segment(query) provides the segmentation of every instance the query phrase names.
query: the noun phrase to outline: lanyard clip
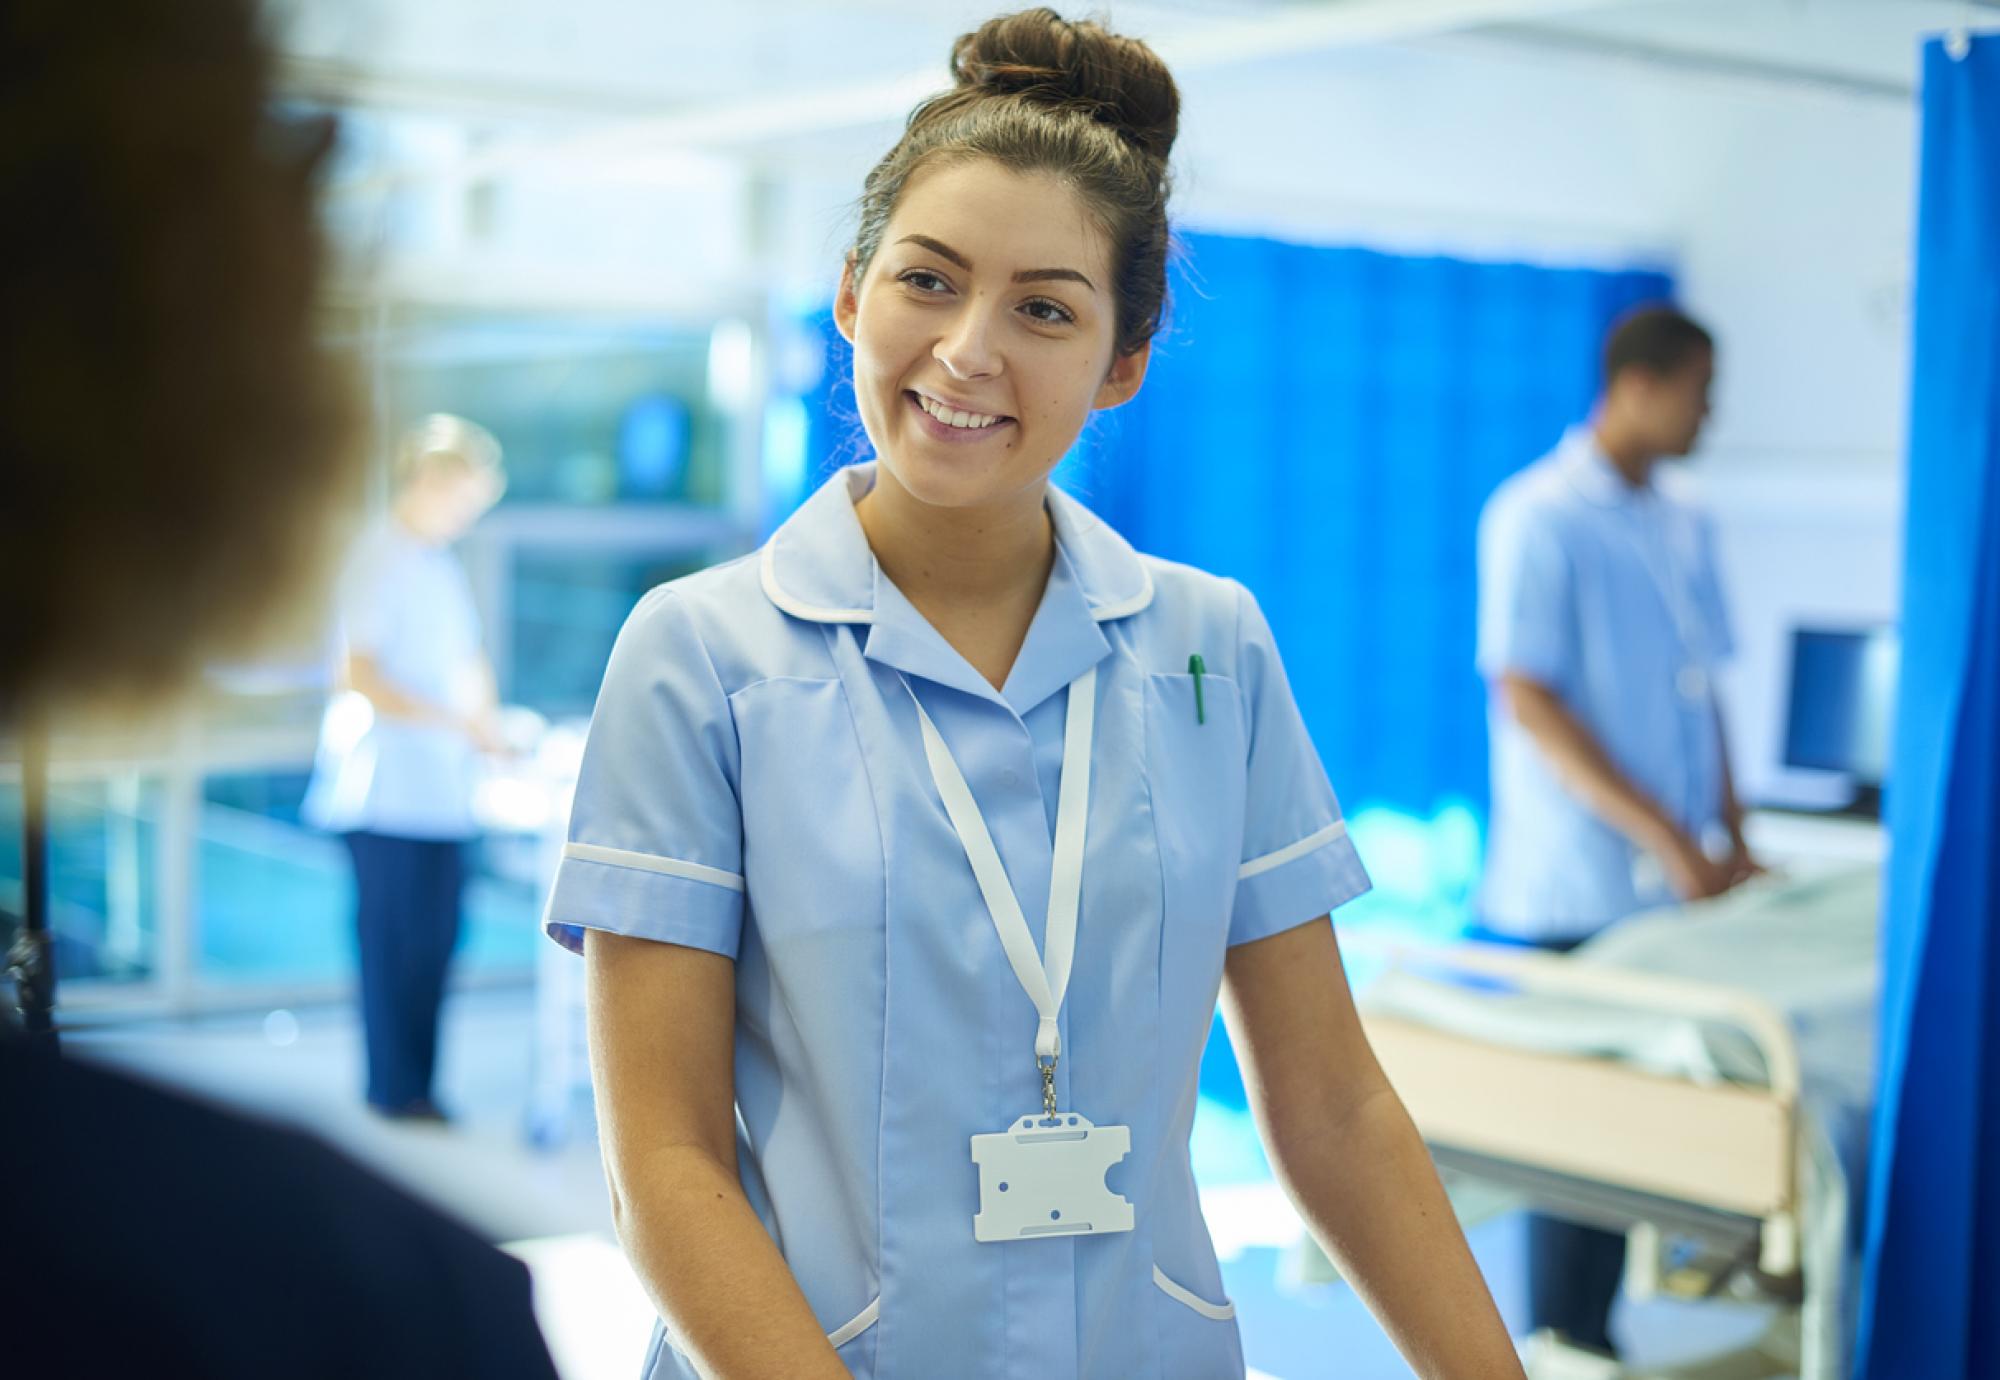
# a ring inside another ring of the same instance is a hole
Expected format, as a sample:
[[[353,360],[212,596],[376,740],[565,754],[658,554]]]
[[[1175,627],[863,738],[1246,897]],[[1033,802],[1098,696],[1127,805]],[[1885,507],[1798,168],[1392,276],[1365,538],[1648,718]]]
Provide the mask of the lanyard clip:
[[[1199,653],[1189,655],[1188,672],[1193,679],[1193,685],[1198,725],[1205,724],[1205,709],[1201,677],[1206,673],[1204,660]]]

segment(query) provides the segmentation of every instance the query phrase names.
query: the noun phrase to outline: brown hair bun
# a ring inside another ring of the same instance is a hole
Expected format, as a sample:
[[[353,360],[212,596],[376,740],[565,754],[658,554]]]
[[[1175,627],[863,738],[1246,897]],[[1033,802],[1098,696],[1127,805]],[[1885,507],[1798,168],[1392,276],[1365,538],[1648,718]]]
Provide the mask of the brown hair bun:
[[[1110,32],[1093,21],[1067,21],[1046,6],[992,19],[955,41],[950,64],[956,86],[1015,96],[1054,107],[1075,109],[1112,128],[1144,153],[1164,163],[1177,136],[1180,101],[1177,88],[1164,62],[1143,42]]]

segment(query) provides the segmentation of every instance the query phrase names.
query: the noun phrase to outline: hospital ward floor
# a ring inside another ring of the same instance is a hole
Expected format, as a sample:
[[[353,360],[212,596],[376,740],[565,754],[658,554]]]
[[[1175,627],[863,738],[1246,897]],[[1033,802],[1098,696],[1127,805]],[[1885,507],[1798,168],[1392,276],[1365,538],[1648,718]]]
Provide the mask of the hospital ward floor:
[[[71,1050],[311,1130],[515,1249],[535,1271],[538,1313],[566,1380],[634,1380],[647,1340],[651,1310],[612,1241],[607,1195],[583,1097],[552,1124],[546,1107],[531,1110],[528,1076],[536,1059],[533,993],[520,988],[458,993],[447,1008],[439,1099],[457,1118],[449,1128],[386,1123],[361,1107],[357,1019],[348,1007],[84,1029],[71,1035]],[[1410,1373],[1355,1295],[1299,1249],[1299,1221],[1264,1173],[1244,1115],[1205,1102],[1197,1122],[1194,1164],[1252,1373],[1276,1380],[1399,1380]],[[1763,1331],[1771,1314],[1755,1305],[1621,1300],[1615,1325],[1633,1365],[1649,1369],[1738,1346]],[[1506,1318],[1517,1335],[1525,1329],[1524,1232],[1520,1213],[1477,1212],[1468,1237]]]

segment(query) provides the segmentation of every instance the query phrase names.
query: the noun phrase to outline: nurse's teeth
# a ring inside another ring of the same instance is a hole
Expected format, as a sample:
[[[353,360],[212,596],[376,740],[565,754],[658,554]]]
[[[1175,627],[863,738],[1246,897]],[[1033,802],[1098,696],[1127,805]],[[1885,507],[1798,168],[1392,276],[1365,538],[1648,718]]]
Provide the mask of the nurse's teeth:
[[[958,428],[971,429],[981,429],[995,424],[1000,418],[983,414],[975,414],[946,408],[928,397],[918,395],[920,404],[926,412],[945,424]]]

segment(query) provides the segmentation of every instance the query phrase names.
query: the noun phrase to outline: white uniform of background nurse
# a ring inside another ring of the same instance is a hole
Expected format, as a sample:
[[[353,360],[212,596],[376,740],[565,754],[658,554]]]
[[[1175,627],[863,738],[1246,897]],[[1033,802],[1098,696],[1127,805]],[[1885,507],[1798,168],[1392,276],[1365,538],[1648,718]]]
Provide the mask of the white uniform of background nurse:
[[[340,594],[343,693],[330,704],[303,813],[309,822],[342,836],[353,862],[356,887],[357,953],[370,1108],[390,1118],[443,1119],[434,1095],[439,1019],[451,956],[458,937],[467,845],[477,832],[472,811],[480,752],[500,750],[494,684],[469,583],[452,547],[504,490],[500,448],[489,432],[460,418],[436,414],[408,431],[395,457],[395,496],[388,512],[368,530],[349,563]]]

